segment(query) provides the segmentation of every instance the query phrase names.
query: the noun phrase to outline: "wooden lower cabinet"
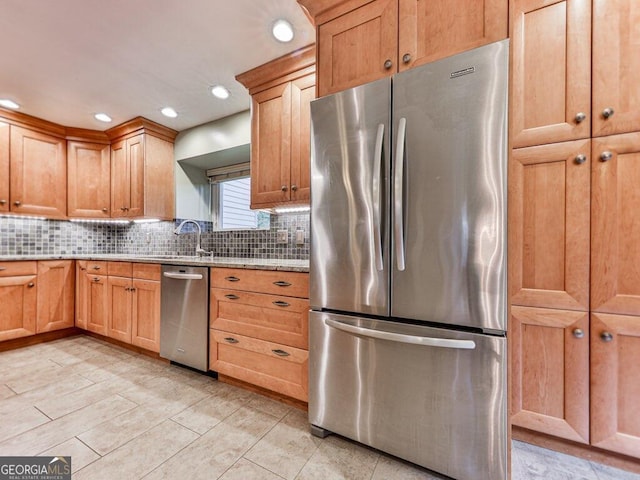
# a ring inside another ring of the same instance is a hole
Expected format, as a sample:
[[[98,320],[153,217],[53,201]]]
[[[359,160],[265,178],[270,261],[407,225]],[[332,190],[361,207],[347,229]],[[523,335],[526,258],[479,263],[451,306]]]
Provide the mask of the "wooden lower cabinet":
[[[633,457],[640,458],[640,417],[638,409],[640,394],[640,317],[599,313],[592,313],[591,325],[591,444],[597,447]]]
[[[0,306],[0,341],[28,336],[36,333],[37,287],[37,262],[33,261],[9,262],[0,263]]]
[[[158,270],[158,280],[133,279],[133,290],[131,326],[131,343],[142,348],[158,353],[160,350],[160,312],[161,298],[160,294],[161,290],[159,276],[160,265],[154,265]]]
[[[307,273],[224,268],[212,268],[210,276],[210,351],[209,368],[221,374],[238,379],[304,402],[308,401],[308,277]]]
[[[131,330],[132,290],[132,282],[131,278],[119,277],[110,275],[108,278],[108,302],[109,316],[107,332],[107,336],[121,341],[125,343],[131,343]]]
[[[56,260],[52,261],[38,261],[37,315],[36,334],[66,328],[74,327],[74,316],[75,262],[71,260]]]

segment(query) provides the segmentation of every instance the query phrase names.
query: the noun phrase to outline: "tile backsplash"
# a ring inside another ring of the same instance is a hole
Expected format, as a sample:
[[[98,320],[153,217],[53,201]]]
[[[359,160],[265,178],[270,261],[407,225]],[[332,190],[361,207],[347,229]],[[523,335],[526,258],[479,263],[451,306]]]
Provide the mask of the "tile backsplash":
[[[6,216],[0,218],[0,255],[14,255],[18,256],[43,255],[135,254],[144,255],[193,255],[196,247],[195,226],[187,224],[179,236],[172,233],[181,219],[171,222],[112,224],[33,219]],[[202,229],[202,248],[219,257],[300,259],[309,259],[309,213],[271,214],[271,225],[269,230],[247,230],[213,231],[209,222],[200,222]],[[278,230],[287,230],[287,243],[279,245],[276,241]],[[295,232],[299,229],[304,230],[304,245],[295,245]]]

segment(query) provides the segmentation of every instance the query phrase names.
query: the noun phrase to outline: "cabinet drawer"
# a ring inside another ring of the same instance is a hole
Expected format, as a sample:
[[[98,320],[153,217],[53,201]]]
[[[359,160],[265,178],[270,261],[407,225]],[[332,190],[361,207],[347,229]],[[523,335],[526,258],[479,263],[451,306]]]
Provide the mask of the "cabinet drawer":
[[[253,270],[226,268],[211,268],[211,287],[249,291],[294,297],[305,298],[309,298],[308,273],[265,270]]]
[[[37,261],[7,261],[5,262],[0,262],[0,277],[7,277],[18,276],[33,275],[37,274]]]
[[[305,349],[308,349],[308,320],[309,300],[303,299],[241,291],[212,288],[210,298],[210,327],[221,330],[246,335],[260,339]]]
[[[78,263],[78,267],[82,270],[86,270],[88,274],[103,275],[107,275],[107,261],[91,261],[79,260]]]
[[[308,351],[239,335],[232,333],[210,329],[210,369],[222,374],[304,401],[308,401]]]
[[[161,280],[161,264],[133,263],[133,275],[132,273],[133,278],[148,280]]]
[[[131,262],[108,262],[107,270],[109,276],[115,276],[126,277],[131,278],[133,269]]]

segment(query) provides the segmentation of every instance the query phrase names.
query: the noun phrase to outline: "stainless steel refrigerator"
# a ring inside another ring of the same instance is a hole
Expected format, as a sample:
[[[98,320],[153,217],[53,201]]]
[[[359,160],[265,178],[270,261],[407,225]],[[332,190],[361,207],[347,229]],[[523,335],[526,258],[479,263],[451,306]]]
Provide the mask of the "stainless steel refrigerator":
[[[338,433],[459,480],[507,479],[507,388],[506,217],[508,45],[504,40],[312,102],[310,313],[309,418],[314,434]]]

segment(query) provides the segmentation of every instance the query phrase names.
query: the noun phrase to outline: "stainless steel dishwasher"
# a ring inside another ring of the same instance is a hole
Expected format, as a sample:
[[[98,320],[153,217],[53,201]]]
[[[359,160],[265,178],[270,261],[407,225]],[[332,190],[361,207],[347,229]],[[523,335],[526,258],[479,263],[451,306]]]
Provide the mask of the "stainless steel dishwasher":
[[[208,368],[208,288],[209,284],[208,267],[162,265],[160,356],[182,365],[206,372]]]

